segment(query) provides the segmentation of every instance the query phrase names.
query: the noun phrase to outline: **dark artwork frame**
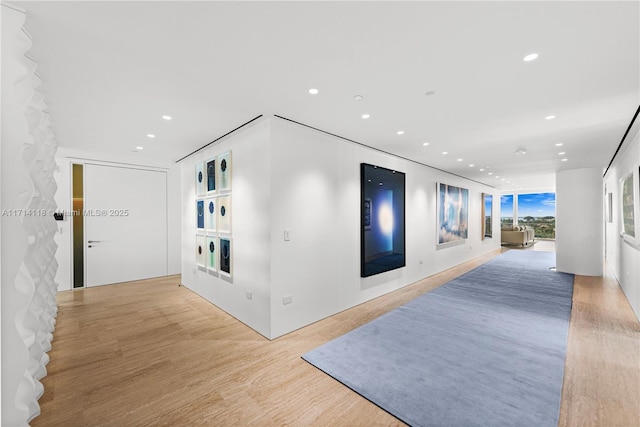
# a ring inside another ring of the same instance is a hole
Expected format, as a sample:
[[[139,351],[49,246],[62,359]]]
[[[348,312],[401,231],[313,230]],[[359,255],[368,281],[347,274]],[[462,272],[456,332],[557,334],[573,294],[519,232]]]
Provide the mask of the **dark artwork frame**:
[[[493,195],[486,193],[482,193],[482,241],[486,238],[492,238],[493,204]]]
[[[360,216],[361,220],[361,277],[367,277],[404,267],[406,266],[405,203],[405,186],[406,178],[403,172],[361,162],[360,168],[361,182]]]
[[[214,158],[206,162],[207,184],[207,189],[206,189],[208,193],[215,192],[216,190],[216,182],[215,178],[216,172],[216,162]]]
[[[196,218],[197,228],[200,229],[204,229],[205,227],[204,214],[204,200],[200,199],[196,201]]]

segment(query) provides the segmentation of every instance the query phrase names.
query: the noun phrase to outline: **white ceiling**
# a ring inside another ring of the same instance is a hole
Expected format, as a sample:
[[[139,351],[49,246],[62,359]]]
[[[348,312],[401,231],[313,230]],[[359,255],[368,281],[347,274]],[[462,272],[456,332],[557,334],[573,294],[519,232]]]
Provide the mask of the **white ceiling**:
[[[34,40],[30,55],[36,58],[60,147],[131,153],[135,146],[145,146],[138,155],[141,162],[157,159],[174,161],[258,115],[280,115],[397,155],[483,182],[501,189],[554,188],[556,170],[607,166],[640,102],[640,2],[568,2],[62,2],[11,2],[27,11],[26,27]],[[539,53],[537,61],[523,62],[525,54]],[[526,148],[527,155],[515,155],[517,148]],[[309,95],[308,88],[318,88],[318,95]],[[167,113],[174,120],[161,119]]]

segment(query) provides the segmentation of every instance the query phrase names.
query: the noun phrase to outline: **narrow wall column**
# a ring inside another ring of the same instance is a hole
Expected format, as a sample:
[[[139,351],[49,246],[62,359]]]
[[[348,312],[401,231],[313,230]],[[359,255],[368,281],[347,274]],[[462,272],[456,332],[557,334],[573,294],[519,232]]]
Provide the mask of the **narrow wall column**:
[[[603,248],[604,244],[603,229],[603,207],[602,174],[601,170],[597,168],[587,168],[556,172],[556,266],[558,271],[589,276],[603,276]]]

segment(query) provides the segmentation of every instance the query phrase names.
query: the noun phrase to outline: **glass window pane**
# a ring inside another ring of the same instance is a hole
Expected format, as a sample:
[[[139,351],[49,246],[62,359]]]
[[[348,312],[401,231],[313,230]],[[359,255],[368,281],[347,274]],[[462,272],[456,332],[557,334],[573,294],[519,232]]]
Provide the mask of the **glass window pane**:
[[[518,213],[518,224],[529,226],[535,230],[535,237],[540,238],[555,239],[555,208],[556,200],[555,193],[533,193],[531,194],[520,194],[517,199]]]

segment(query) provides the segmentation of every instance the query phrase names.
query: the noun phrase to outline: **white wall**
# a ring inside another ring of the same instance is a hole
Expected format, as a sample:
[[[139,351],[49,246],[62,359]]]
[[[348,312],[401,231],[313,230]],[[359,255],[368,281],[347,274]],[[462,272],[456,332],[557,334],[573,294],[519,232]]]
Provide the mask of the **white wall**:
[[[270,259],[269,233],[271,197],[271,183],[270,179],[271,155],[269,148],[270,132],[270,121],[264,120],[252,126],[240,130],[228,137],[182,161],[182,283],[189,288],[266,337],[270,337]],[[233,274],[231,279],[215,275],[196,267],[195,237],[197,233],[195,203],[195,166],[197,162],[203,162],[228,150],[232,150],[232,187],[231,191]],[[251,299],[247,299],[247,290],[252,293]]]
[[[494,239],[481,240],[482,208],[482,192],[493,194],[495,201],[499,201],[499,192],[492,188],[415,163],[392,156],[282,120],[274,118],[271,125],[271,183],[271,339],[276,337],[494,250],[500,247],[500,232],[494,232]],[[360,163],[368,163],[403,172],[406,176],[406,267],[365,278],[360,278]],[[469,238],[465,244],[436,249],[436,181],[469,189],[469,209],[470,215]],[[499,231],[498,209],[494,209],[493,230]],[[284,229],[290,230],[290,241],[284,241]],[[283,305],[284,296],[292,296],[292,303]]]
[[[637,317],[640,319],[640,248],[626,241],[621,237],[622,229],[622,220],[620,194],[621,190],[620,180],[635,168],[637,170],[640,164],[640,126],[636,121],[636,125],[629,134],[623,147],[616,157],[605,177],[604,184],[607,192],[613,194],[613,223],[605,222],[606,250],[606,260],[620,284]],[[640,233],[640,224],[636,223],[636,233]]]
[[[154,161],[148,162],[140,161],[135,154],[127,155],[103,152],[93,152],[63,148],[59,148],[56,154],[57,169],[54,174],[58,187],[55,198],[58,209],[68,212],[72,211],[71,167],[72,163],[81,164],[88,162],[97,164],[127,166],[160,170],[167,172],[167,204],[168,242],[168,275],[180,274],[181,268],[181,247],[180,243],[181,217],[181,170],[178,164]],[[56,279],[59,285],[58,291],[72,290],[72,224],[70,216],[63,221],[56,222],[58,229],[55,239],[58,246],[56,257],[59,266]]]
[[[481,240],[482,192],[491,193],[499,201],[499,192],[492,188],[275,118],[266,118],[223,139],[182,162],[183,225],[182,230],[182,283],[265,336],[271,339],[499,248],[499,233],[492,239]],[[360,278],[360,162],[375,164],[406,173],[406,191],[407,267],[364,279]],[[196,267],[195,238],[197,231],[195,220],[195,165],[227,150],[233,150],[232,202],[234,274],[232,282]],[[445,248],[436,248],[436,181],[469,188],[470,219],[469,238],[466,243]],[[497,207],[493,219],[493,230],[500,230]],[[290,241],[284,241],[284,229],[290,231]],[[282,304],[285,296],[293,298],[291,304]],[[247,298],[246,291],[252,291],[252,300]]]
[[[603,218],[602,173],[600,168],[585,168],[571,170],[557,171],[556,176],[556,266],[558,271],[589,276],[601,276],[603,272],[603,251],[604,241],[602,225]]]

